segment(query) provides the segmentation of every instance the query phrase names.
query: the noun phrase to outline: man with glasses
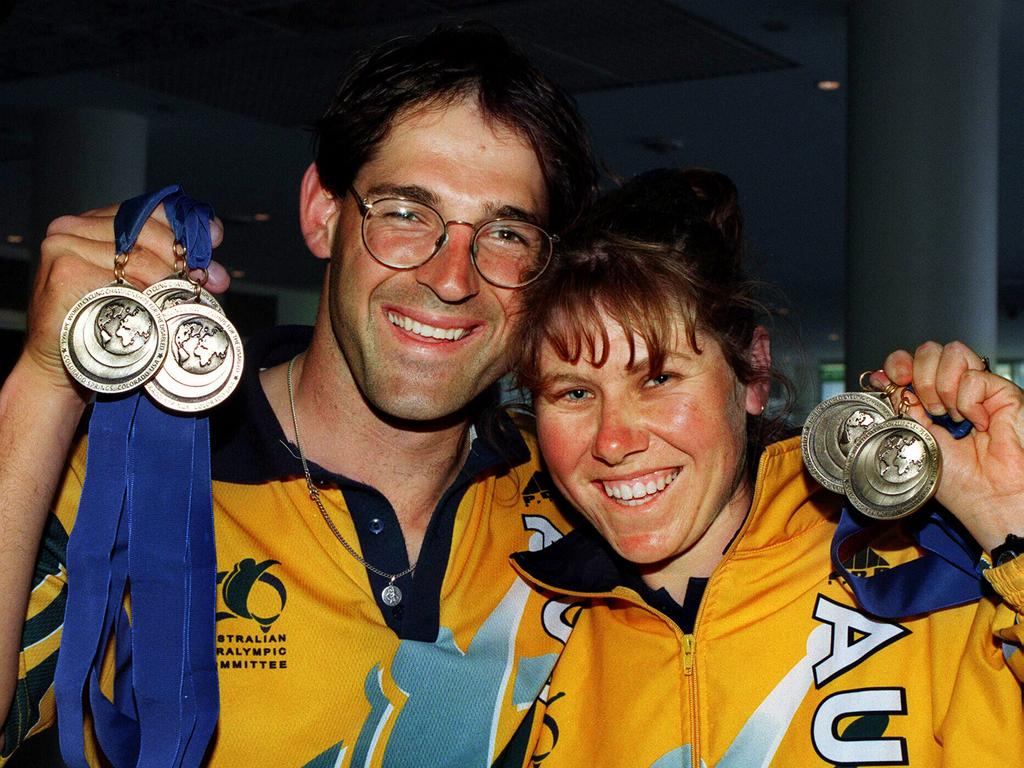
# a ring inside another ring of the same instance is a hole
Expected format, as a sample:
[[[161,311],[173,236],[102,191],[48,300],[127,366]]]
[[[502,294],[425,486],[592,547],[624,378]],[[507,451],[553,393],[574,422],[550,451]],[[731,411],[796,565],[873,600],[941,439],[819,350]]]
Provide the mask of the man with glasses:
[[[217,647],[221,717],[208,756],[208,765],[518,765],[541,727],[532,710],[569,629],[568,608],[531,593],[506,564],[510,552],[547,545],[569,526],[550,503],[529,442],[497,407],[493,385],[506,369],[504,349],[520,303],[517,290],[543,272],[552,254],[553,235],[569,227],[593,191],[595,174],[581,123],[569,100],[491,29],[461,26],[388,43],[357,62],[317,127],[317,153],[301,184],[300,223],[307,246],[328,268],[314,329],[281,329],[247,347],[247,372],[239,391],[211,416],[218,582]],[[59,618],[68,575],[61,564],[81,488],[85,444],[72,438],[86,401],[62,371],[56,337],[62,316],[80,295],[109,281],[114,207],[54,221],[44,242],[26,350],[0,395],[0,594],[0,720],[6,715],[0,755],[53,722],[52,663],[60,641]],[[147,222],[126,273],[142,287],[170,272],[172,234],[160,213]],[[208,286],[223,291],[228,279],[215,265]],[[33,576],[33,556],[40,536],[44,545]],[[70,467],[61,475],[62,454],[71,447]]]

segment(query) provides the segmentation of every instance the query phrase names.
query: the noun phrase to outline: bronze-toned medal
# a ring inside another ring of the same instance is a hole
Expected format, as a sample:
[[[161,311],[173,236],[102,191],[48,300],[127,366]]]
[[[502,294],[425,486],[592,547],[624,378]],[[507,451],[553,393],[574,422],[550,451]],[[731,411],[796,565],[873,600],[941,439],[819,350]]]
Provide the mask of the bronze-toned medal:
[[[117,393],[129,391],[149,380],[158,370],[166,355],[168,340],[167,329],[158,307],[149,297],[119,278],[115,283],[90,292],[78,301],[65,316],[61,329],[60,344],[63,362],[71,376],[88,389],[103,393]]]
[[[844,493],[844,479],[847,459],[854,444],[865,431],[893,416],[894,412],[887,398],[869,392],[847,392],[827,399],[813,409],[805,422],[801,436],[801,448],[806,468],[822,486],[836,493]]]
[[[161,310],[166,310],[183,303],[199,302],[216,310],[223,315],[223,309],[218,301],[210,292],[181,276],[174,274],[147,287],[143,292],[152,299]]]
[[[844,490],[851,503],[865,515],[878,519],[893,519],[910,515],[922,506],[934,495],[941,477],[942,462],[940,450],[933,436],[914,420],[903,416],[897,416],[870,428],[855,443],[849,455]]]
[[[243,354],[242,339],[226,317],[212,307],[196,303],[185,303],[163,310],[169,340],[167,357],[163,366],[152,381],[146,383],[145,390],[154,399],[170,410],[192,413],[212,408],[230,394],[242,378]]]
[[[182,303],[197,302],[213,308],[223,316],[223,309],[215,297],[204,288],[208,273],[205,268],[197,270],[200,274],[199,279],[193,279],[187,268],[187,249],[184,244],[176,240],[172,245],[175,258],[175,272],[167,277],[149,286],[144,292],[163,310],[169,309]]]
[[[154,378],[146,384],[146,391],[154,400],[172,410],[184,412],[197,412],[213,407],[231,394],[241,378],[243,365],[243,347],[240,336],[232,324],[216,309],[199,303],[191,302],[177,305],[163,311],[169,339],[169,350],[163,365]]]

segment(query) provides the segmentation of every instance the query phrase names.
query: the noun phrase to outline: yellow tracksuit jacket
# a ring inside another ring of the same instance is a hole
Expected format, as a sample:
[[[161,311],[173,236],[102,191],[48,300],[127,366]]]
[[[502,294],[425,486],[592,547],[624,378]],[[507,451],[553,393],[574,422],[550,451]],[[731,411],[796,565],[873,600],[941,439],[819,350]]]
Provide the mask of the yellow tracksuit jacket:
[[[1024,766],[1024,721],[1019,677],[1024,671],[1024,656],[1019,649],[1024,635],[1015,610],[996,597],[900,622],[875,619],[858,608],[849,589],[833,575],[829,549],[842,499],[819,488],[803,469],[798,438],[769,446],[762,458],[751,513],[706,585],[693,628],[687,632],[615,576],[608,550],[577,531],[544,552],[515,555],[514,564],[544,592],[587,606],[576,614],[574,630],[545,690],[545,727],[533,748],[533,767],[644,768],[703,766],[719,768],[812,768],[818,766],[902,766],[974,768]],[[849,566],[870,573],[916,556],[895,529],[853,558]],[[1016,561],[1001,567],[1001,592],[1019,608],[1024,566]]]

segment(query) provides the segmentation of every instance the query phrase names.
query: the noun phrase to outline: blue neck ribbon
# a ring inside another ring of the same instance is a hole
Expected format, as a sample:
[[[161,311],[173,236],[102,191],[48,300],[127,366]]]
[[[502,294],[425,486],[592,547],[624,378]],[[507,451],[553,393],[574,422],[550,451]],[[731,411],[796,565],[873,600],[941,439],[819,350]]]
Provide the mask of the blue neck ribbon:
[[[85,479],[76,521],[68,546],[68,598],[55,683],[62,755],[69,768],[87,768],[86,713],[91,717],[98,748],[113,768],[188,768],[200,766],[217,722],[219,699],[215,653],[216,575],[208,419],[166,412],[138,392],[96,399],[90,423]],[[175,185],[123,202],[114,219],[117,252],[129,253],[150,214],[162,201],[176,238],[186,246],[188,269],[207,268],[212,255],[209,227],[213,209],[188,197]],[[101,679],[108,678],[113,669],[113,690],[101,688]]]

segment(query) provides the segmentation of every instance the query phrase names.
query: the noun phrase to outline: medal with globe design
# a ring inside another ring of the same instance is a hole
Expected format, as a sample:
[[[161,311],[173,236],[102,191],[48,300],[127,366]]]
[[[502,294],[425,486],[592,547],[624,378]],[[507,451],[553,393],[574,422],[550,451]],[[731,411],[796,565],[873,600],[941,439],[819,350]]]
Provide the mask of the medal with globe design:
[[[941,453],[935,439],[926,429],[910,418],[899,416],[872,427],[862,434],[851,450],[844,490],[851,503],[866,516],[877,519],[895,519],[909,515],[921,508],[935,493],[941,476],[942,462]]]
[[[60,338],[61,355],[66,369],[75,380],[92,391],[111,394],[130,391],[149,380],[161,366],[167,351],[168,332],[159,308],[149,297],[121,279],[112,284],[92,291],[78,301],[69,311],[63,320]]]
[[[166,310],[181,304],[197,302],[213,308],[223,314],[223,308],[217,300],[210,292],[179,274],[174,274],[144,289],[144,293],[151,298],[162,311]]]
[[[801,447],[805,465],[814,478],[824,487],[836,493],[845,493],[844,487],[847,460],[853,447],[857,441],[868,429],[893,417],[895,413],[887,398],[868,392],[847,392],[829,398],[814,408],[806,420],[801,436]]]
[[[196,302],[177,304],[163,311],[169,338],[169,350],[163,365],[152,380],[145,385],[146,391],[155,401],[172,410],[184,412],[196,412],[208,409],[221,402],[233,392],[241,377],[243,365],[243,345],[237,330],[222,314],[212,307]]]

